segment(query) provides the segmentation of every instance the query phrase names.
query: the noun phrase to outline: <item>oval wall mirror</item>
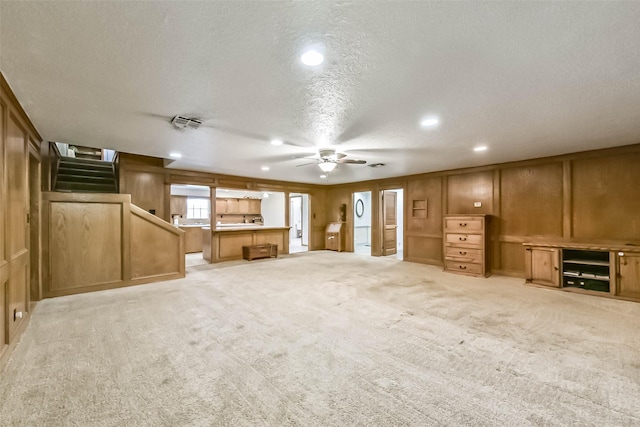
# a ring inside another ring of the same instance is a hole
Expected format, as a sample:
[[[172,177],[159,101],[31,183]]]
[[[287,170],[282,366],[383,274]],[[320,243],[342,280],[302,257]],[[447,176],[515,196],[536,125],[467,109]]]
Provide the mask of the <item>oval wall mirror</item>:
[[[362,199],[358,199],[356,202],[355,207],[355,212],[357,217],[362,217],[364,213],[364,204]]]

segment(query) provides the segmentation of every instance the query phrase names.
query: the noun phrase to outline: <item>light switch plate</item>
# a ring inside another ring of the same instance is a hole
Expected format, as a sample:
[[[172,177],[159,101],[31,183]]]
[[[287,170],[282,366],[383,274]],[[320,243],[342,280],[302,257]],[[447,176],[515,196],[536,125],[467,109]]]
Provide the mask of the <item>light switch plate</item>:
[[[482,207],[482,202],[474,202],[474,207],[478,208],[481,207]]]

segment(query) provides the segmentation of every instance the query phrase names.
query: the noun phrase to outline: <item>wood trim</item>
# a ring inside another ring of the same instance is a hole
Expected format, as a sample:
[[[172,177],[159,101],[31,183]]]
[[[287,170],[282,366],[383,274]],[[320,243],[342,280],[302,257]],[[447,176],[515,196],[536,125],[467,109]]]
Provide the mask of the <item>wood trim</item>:
[[[42,141],[44,139],[42,137],[33,124],[33,123],[25,111],[16,97],[8,82],[5,78],[2,72],[0,70],[0,87],[2,88],[3,92],[8,99],[13,108],[17,111],[21,121],[25,123],[29,129],[30,133],[35,136],[38,141]]]
[[[565,160],[563,163],[563,238],[571,238],[573,234],[572,214],[573,210],[572,195],[572,165],[570,160]]]

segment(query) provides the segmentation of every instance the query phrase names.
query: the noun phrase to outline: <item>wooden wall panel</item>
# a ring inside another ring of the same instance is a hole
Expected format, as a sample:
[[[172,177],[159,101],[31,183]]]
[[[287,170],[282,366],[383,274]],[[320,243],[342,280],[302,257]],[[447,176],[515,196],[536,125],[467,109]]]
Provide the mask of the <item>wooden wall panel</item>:
[[[407,190],[404,196],[406,217],[407,219],[405,225],[407,233],[417,233],[442,234],[442,177],[433,177],[422,179],[414,179],[407,182]],[[419,216],[423,213],[416,209],[414,216],[413,201],[419,202],[424,199],[426,206],[426,211],[423,218]]]
[[[253,243],[253,234],[250,230],[246,232],[241,232],[230,235],[221,235],[219,238],[219,245],[216,249],[218,252],[218,259],[233,258],[239,253],[242,253],[242,246],[251,246]]]
[[[520,276],[524,277],[525,267],[525,252],[524,248],[520,242],[499,242],[498,256],[500,257],[500,269],[493,273],[515,276]]]
[[[493,204],[493,171],[483,171],[479,172],[454,175],[447,176],[447,211],[442,213],[455,214],[492,214]],[[474,202],[479,202],[483,205],[478,208],[474,207]]]
[[[255,244],[259,245],[264,244],[273,244],[278,246],[278,254],[282,253],[285,248],[285,244],[284,239],[285,233],[279,232],[268,233],[268,232],[256,234],[255,237]],[[288,232],[287,234],[288,238]]]
[[[119,191],[122,193],[130,194],[132,203],[148,212],[154,210],[157,217],[169,222],[170,216],[168,211],[164,206],[170,203],[170,199],[167,198],[165,184],[165,177],[163,173],[159,173],[139,171],[125,171],[123,183],[124,187]]]
[[[432,264],[442,265],[443,261],[442,246],[443,248],[442,237],[430,237],[415,235],[407,235],[404,245],[404,258],[408,261],[429,263]]]
[[[180,236],[178,235],[169,233],[164,229],[158,227],[154,224],[136,215],[132,215],[131,220],[131,278],[136,279],[180,272]],[[202,235],[201,228],[193,230],[198,232],[199,237]]]
[[[562,236],[563,227],[563,166],[561,162],[519,167],[514,167],[501,170],[500,189],[500,234],[510,236],[549,236],[553,237]]]
[[[122,205],[117,203],[91,203],[51,202],[49,209],[50,259],[51,282],[49,290],[54,292],[123,281],[122,256]]]
[[[640,242],[640,153],[629,153],[629,154],[595,158],[576,159],[572,163],[572,209],[573,237],[580,239],[618,240],[622,242]]]

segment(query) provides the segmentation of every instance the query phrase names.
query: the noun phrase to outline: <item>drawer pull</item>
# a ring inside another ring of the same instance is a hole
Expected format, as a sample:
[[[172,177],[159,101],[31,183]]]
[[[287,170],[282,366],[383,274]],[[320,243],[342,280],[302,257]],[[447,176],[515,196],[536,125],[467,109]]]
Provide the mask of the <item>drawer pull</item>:
[[[465,237],[460,237],[459,240],[461,241],[465,241],[468,239]]]
[[[467,266],[460,265],[459,268],[463,270],[466,270]]]
[[[462,227],[466,227],[467,225],[467,223],[459,223],[459,226]]]
[[[459,254],[461,255],[465,255],[468,253],[465,251],[459,251]]]

